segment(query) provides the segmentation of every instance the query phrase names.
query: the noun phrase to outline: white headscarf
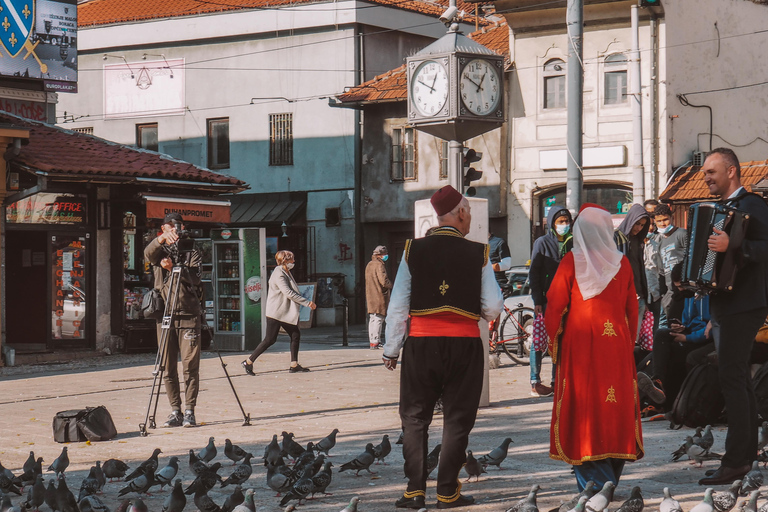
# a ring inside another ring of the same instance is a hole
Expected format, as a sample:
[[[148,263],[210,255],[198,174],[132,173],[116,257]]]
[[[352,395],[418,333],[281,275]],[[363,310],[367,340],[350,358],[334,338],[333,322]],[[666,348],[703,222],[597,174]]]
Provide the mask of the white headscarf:
[[[574,245],[572,251],[574,257],[575,271],[575,277],[585,301],[601,293],[619,271],[623,255],[617,248],[613,238],[614,231],[611,216],[607,211],[599,208],[588,207],[581,211],[574,225],[573,232]]]

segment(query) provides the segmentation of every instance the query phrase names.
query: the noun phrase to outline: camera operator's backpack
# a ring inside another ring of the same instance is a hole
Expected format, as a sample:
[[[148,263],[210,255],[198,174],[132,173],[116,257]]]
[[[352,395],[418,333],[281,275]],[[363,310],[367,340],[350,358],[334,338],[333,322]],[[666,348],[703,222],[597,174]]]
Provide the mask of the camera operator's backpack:
[[[718,367],[707,362],[692,368],[686,377],[676,398],[671,412],[668,418],[672,424],[671,428],[679,428],[684,425],[693,428],[721,422],[725,405],[725,401],[719,385]]]

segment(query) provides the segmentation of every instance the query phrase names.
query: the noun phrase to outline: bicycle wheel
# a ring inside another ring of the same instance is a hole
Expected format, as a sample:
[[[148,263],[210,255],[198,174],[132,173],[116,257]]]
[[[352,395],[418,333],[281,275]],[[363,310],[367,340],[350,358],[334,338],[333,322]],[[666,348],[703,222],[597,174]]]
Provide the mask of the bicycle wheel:
[[[526,365],[529,364],[530,351],[533,329],[534,313],[533,309],[526,307],[519,307],[508,312],[505,316],[500,328],[501,342],[504,351],[513,362]]]

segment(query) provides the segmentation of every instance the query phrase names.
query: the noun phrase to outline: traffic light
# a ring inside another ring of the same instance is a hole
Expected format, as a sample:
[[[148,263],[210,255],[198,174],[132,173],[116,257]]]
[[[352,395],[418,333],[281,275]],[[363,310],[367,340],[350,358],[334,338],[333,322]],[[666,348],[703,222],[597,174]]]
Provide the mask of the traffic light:
[[[467,196],[472,197],[476,195],[476,190],[474,187],[470,186],[471,182],[479,180],[482,176],[482,171],[480,171],[471,166],[471,164],[480,161],[482,158],[482,153],[477,152],[473,149],[469,148],[463,148],[463,186],[464,192]]]
[[[642,7],[657,7],[661,5],[661,0],[639,0],[639,6]]]

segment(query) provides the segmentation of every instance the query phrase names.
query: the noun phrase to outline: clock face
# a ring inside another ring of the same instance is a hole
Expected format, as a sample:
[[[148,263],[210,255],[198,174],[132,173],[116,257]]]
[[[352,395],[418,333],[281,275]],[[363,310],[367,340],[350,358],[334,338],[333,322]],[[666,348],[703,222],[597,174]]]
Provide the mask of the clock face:
[[[436,61],[425,61],[418,66],[413,74],[411,86],[411,100],[417,111],[424,116],[434,116],[440,113],[446,103],[449,93],[449,84],[448,75],[444,66]]]
[[[461,72],[460,85],[460,93],[463,104],[474,115],[486,115],[495,111],[498,107],[501,96],[501,87],[498,70],[493,62],[480,59],[475,59],[468,62]]]

